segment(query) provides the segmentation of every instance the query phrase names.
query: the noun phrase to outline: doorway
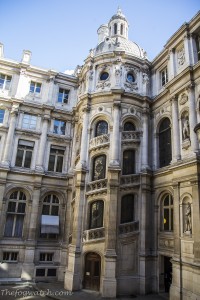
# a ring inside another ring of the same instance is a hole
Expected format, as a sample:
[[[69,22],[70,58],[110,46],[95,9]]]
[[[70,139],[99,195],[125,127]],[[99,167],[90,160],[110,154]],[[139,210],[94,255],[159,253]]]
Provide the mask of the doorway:
[[[97,254],[93,252],[90,252],[89,254],[88,252],[85,258],[85,264],[84,279],[83,286],[85,289],[96,290],[94,291],[99,291],[100,287],[100,283],[101,267],[101,257]]]
[[[165,256],[161,256],[160,259],[160,276],[159,287],[159,291],[162,292],[169,293],[170,288],[172,281],[172,268],[171,257]]]

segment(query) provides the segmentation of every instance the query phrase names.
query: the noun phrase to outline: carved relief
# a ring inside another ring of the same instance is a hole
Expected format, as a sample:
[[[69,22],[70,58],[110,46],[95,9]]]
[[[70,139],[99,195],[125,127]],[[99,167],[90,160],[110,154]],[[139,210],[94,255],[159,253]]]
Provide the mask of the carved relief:
[[[177,51],[177,55],[178,65],[180,68],[185,62],[185,50],[183,46],[182,48]]]
[[[190,145],[190,129],[189,120],[189,116],[188,112],[184,112],[181,117],[182,131],[183,148],[187,149]]]
[[[181,96],[179,101],[180,105],[184,105],[188,100],[188,97],[184,92]]]

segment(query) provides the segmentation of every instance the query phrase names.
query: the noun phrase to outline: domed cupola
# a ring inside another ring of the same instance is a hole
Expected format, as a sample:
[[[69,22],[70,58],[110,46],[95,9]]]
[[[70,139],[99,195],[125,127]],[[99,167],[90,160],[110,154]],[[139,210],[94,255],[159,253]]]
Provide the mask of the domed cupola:
[[[120,36],[125,38],[128,39],[128,22],[126,18],[122,13],[121,9],[119,7],[115,15],[113,15],[108,24],[109,32],[109,36],[112,37]]]

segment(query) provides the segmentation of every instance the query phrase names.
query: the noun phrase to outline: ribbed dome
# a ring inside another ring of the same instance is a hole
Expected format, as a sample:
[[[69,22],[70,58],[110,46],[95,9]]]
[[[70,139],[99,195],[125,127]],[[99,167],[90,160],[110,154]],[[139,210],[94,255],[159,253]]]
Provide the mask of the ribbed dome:
[[[97,55],[114,51],[125,51],[125,53],[141,58],[146,58],[146,54],[144,50],[141,48],[135,43],[123,37],[119,37],[115,38],[106,37],[104,41],[97,45],[97,46],[94,50],[94,55]]]

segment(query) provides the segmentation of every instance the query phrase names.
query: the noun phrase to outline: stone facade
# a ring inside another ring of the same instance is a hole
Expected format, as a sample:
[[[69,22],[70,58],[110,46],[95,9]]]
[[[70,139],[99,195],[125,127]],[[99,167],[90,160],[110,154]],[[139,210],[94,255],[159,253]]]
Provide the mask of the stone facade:
[[[189,23],[183,25],[167,42],[163,50],[151,63],[148,59],[146,52],[135,43],[128,40],[128,23],[120,8],[109,22],[98,29],[98,46],[91,50],[82,67],[78,66],[72,76],[35,67],[30,64],[31,51],[24,51],[21,63],[4,58],[2,44],[0,44],[0,221],[0,242],[1,278],[8,280],[62,280],[67,290],[78,290],[84,288],[99,290],[104,297],[114,297],[120,294],[144,294],[154,292],[169,291],[171,299],[196,299],[200,297],[200,235],[199,141],[194,129],[200,119],[200,16],[199,12]]]

